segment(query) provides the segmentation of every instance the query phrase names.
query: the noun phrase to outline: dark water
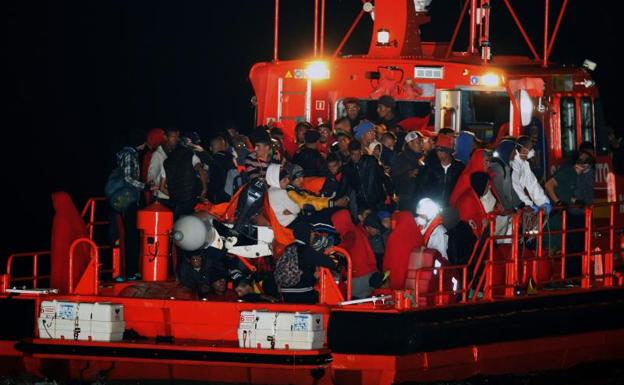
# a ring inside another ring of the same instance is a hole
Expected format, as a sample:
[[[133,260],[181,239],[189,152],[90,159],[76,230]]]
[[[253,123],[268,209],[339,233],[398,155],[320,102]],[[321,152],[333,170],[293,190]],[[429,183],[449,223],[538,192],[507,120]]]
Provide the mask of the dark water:
[[[610,361],[585,364],[581,364],[566,370],[560,370],[544,371],[519,375],[478,376],[461,381],[425,383],[428,385],[624,385],[624,361]],[[10,378],[0,378],[0,385],[200,385],[227,385],[222,383],[212,383],[192,381],[111,381],[100,380],[92,382],[62,381],[39,379],[24,375]]]

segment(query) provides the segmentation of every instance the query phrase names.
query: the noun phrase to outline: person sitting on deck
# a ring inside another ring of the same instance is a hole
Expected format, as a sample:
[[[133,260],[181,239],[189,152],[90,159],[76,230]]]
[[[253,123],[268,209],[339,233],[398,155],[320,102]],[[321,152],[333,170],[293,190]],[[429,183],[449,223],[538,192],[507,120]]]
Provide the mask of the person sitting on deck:
[[[182,262],[178,270],[178,279],[181,285],[191,290],[200,298],[204,298],[210,294],[212,290],[211,285],[210,268],[207,262],[200,252],[192,252]]]
[[[328,257],[322,253],[322,249],[319,245],[317,234],[312,232],[311,226],[305,222],[300,222],[294,227],[295,242],[286,247],[282,256],[277,260],[274,272],[274,278],[279,291],[282,295],[284,301],[290,303],[297,303],[314,304],[319,302],[319,293],[314,288],[316,281],[315,273],[317,267],[325,267],[331,269],[335,268],[334,262]]]

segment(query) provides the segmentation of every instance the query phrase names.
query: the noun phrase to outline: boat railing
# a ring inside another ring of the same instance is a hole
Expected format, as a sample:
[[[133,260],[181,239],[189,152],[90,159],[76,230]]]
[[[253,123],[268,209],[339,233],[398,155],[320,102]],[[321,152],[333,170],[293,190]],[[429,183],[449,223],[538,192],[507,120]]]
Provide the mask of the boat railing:
[[[335,280],[333,275],[329,269],[325,268],[319,268],[319,275],[318,285],[320,297],[320,303],[329,304],[336,304],[346,300],[349,301],[352,299],[352,262],[350,254],[344,249],[340,247],[333,247],[325,252],[327,255],[332,254],[339,254],[346,262],[346,269],[345,273],[346,279],[346,291],[343,293],[340,289],[339,285]]]
[[[45,257],[49,259],[51,252],[49,251],[36,251],[34,252],[15,253],[8,256],[6,270],[2,284],[2,292],[6,293],[6,291],[17,284],[22,285],[27,288],[38,289],[41,281],[49,282],[50,278],[50,274],[40,275],[40,264],[41,258]],[[18,260],[25,260],[30,259],[32,263],[31,275],[25,275],[13,276],[14,262]]]
[[[520,210],[511,215],[511,234],[496,235],[496,214],[488,215],[488,231],[482,242],[478,241],[467,264],[419,268],[415,274],[416,283],[414,293],[417,304],[420,297],[430,300],[435,307],[451,303],[464,303],[535,294],[542,289],[589,289],[597,287],[624,286],[624,275],[615,270],[615,256],[622,253],[624,241],[624,228],[619,211],[624,202],[604,202],[582,207],[555,207],[552,214],[561,216],[561,228],[550,229],[547,218],[541,209],[537,214],[535,227],[528,228],[523,222],[524,212]],[[582,211],[584,218],[584,226],[573,228],[569,226],[568,211],[574,208]],[[420,290],[418,283],[425,272],[433,272],[436,289],[428,291]],[[583,246],[574,252],[567,250],[568,237],[582,233]],[[581,276],[567,276],[566,267],[572,258],[580,260]],[[606,208],[609,214],[608,218],[598,219],[593,216],[597,208]],[[453,288],[446,284],[450,276],[457,279],[459,287]],[[560,247],[552,247],[550,237],[560,237]]]
[[[122,247],[112,247],[106,243],[98,242],[96,238],[96,229],[107,229],[110,224],[110,220],[101,220],[97,214],[103,209],[97,207],[106,203],[106,198],[102,197],[91,197],[86,202],[81,212],[81,216],[85,223],[89,239],[96,243],[100,252],[105,251],[110,252],[111,256],[110,266],[100,270],[100,273],[105,274],[111,274],[113,278],[118,277],[121,272],[121,261],[124,259]],[[118,225],[123,225],[120,220]],[[123,234],[122,230],[119,234]]]

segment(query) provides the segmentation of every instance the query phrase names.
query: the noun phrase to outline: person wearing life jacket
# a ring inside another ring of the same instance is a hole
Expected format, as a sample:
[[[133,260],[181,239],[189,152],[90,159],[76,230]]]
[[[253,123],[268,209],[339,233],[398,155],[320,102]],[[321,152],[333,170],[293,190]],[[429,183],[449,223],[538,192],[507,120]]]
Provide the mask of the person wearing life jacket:
[[[336,265],[328,256],[324,255],[321,247],[322,243],[317,242],[318,235],[312,232],[311,226],[305,222],[299,222],[294,228],[295,241],[286,247],[281,257],[277,260],[274,272],[274,279],[280,293],[284,301],[288,303],[295,303],[314,304],[319,302],[319,293],[314,288],[316,281],[315,275],[317,267],[325,267],[331,269],[335,269]]]
[[[467,165],[470,159],[474,149],[476,139],[474,133],[467,131],[461,131],[457,136],[455,143],[455,151],[454,155],[456,159]]]
[[[535,153],[531,139],[527,136],[520,136],[517,140],[511,165],[512,171],[512,183],[514,190],[526,207],[530,207],[536,214],[540,208],[544,209],[546,215],[550,214],[552,207],[551,203],[538,181],[530,166],[528,159],[531,159]]]
[[[442,210],[439,205],[429,198],[424,198],[418,202],[415,221],[418,226],[423,237],[423,242],[425,247],[435,249],[440,253],[442,257],[448,260],[448,244],[449,238],[447,234],[447,230],[443,222]]]
[[[400,211],[393,214],[395,226],[389,235],[383,260],[383,271],[390,271],[390,287],[395,290],[400,290],[405,288],[405,282],[407,275],[408,266],[410,254],[416,249],[424,246],[424,240],[411,212],[407,211]]]
[[[489,168],[491,156],[490,151],[483,149],[477,149],[472,155],[467,163],[465,168],[459,177],[451,194],[449,200],[449,205],[454,207],[457,200],[466,190],[470,189],[470,176],[476,172],[487,172]]]
[[[347,210],[341,210],[336,212],[332,215],[331,219],[336,230],[340,236],[340,243],[338,246],[343,248],[350,253],[352,264],[352,296],[358,298],[364,298],[369,296],[374,288],[370,283],[370,278],[377,272],[377,261],[368,240],[367,232],[362,225],[355,225],[352,221],[351,216]]]
[[[458,199],[456,203],[456,207],[460,215],[460,219],[468,224],[471,228],[476,238],[480,239],[483,234],[488,228],[488,224],[487,215],[495,209],[497,205],[497,201],[492,191],[489,176],[486,172],[475,172],[470,177],[470,181],[471,189],[465,191]]]

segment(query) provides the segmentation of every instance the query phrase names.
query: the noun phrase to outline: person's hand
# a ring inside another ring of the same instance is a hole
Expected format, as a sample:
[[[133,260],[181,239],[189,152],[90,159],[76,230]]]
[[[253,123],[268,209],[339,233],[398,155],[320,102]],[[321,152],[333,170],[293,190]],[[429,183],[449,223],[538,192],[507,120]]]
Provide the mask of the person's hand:
[[[349,202],[349,198],[345,196],[340,198],[339,198],[334,201],[334,206],[339,207],[344,207],[348,206]]]
[[[150,185],[149,188],[149,190],[153,192],[161,190],[159,188],[159,186],[155,185],[154,185]]]
[[[410,170],[408,174],[410,178],[411,177],[412,178],[417,176],[419,172],[419,170],[417,167],[416,169]]]
[[[550,215],[550,214],[552,210],[552,205],[550,203],[546,203],[541,207],[543,208],[546,215]]]
[[[530,211],[531,210],[533,214],[537,214],[539,210],[539,206],[535,205],[531,205],[530,207]]]

